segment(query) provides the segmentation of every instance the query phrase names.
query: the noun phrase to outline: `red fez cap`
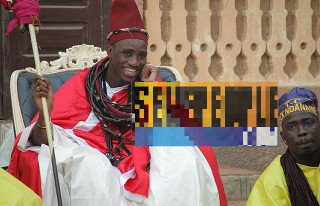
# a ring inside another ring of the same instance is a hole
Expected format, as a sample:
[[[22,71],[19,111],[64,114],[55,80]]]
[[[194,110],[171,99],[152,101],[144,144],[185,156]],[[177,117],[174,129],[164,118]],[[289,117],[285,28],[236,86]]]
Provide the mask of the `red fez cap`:
[[[110,13],[110,26],[111,32],[107,38],[108,42],[110,45],[120,40],[127,39],[140,39],[146,42],[148,41],[148,34],[144,28],[143,21],[140,14],[136,4],[134,0],[115,0],[112,5]]]

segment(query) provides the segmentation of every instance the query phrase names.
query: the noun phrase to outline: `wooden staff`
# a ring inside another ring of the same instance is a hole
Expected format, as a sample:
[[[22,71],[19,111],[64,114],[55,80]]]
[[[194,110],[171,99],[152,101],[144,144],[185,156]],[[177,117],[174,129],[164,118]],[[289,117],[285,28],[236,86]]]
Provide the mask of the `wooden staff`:
[[[10,0],[0,0],[2,4],[6,10],[12,10],[15,14],[16,18],[9,23],[7,31],[7,35],[16,27],[20,24],[22,33],[24,30],[26,25],[28,25],[32,47],[34,58],[36,71],[39,76],[42,76],[40,65],[40,61],[37,43],[36,39],[35,28],[33,24],[34,22],[40,23],[39,19],[38,19],[40,7],[39,8],[38,0],[27,0],[27,3],[22,0],[18,1]],[[56,191],[58,203],[59,206],[62,206],[62,201],[58,175],[56,162],[54,149],[53,147],[52,134],[48,109],[46,97],[41,97],[41,99],[45,121],[46,131],[49,147],[52,166]],[[18,8],[17,4],[22,4],[29,8],[25,8],[20,5]],[[26,12],[21,12],[22,9],[26,9]],[[30,6],[34,6],[33,11]],[[16,9],[13,8],[17,5]],[[16,11],[19,9],[19,12]],[[32,4],[36,2],[36,4]]]
[[[59,206],[62,206],[62,201],[60,187],[56,162],[54,148],[53,146],[52,133],[49,115],[47,103],[47,101],[45,97],[41,97],[41,99],[43,111],[45,122],[46,131],[48,142],[50,153],[51,160],[53,171],[55,185],[58,203]],[[35,29],[35,28],[33,24],[28,24],[33,53],[34,57],[35,65],[38,76],[42,76],[42,74],[40,66],[40,61],[37,42],[36,38]]]

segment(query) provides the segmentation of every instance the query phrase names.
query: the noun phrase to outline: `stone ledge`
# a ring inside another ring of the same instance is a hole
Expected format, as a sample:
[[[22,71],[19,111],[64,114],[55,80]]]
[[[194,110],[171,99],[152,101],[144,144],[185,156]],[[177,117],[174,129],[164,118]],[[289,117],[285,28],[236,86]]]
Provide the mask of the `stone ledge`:
[[[259,177],[259,175],[257,172],[241,168],[232,167],[227,165],[221,164],[220,163],[219,168],[221,177],[224,187],[228,202],[229,201],[241,201],[238,205],[242,205],[242,201],[246,201],[247,200],[254,185],[256,181]]]
[[[0,121],[0,167],[2,167],[4,168],[8,166],[10,159],[13,146],[14,142],[14,134],[12,126],[12,121],[8,120],[10,121],[5,120],[7,121]]]
[[[245,206],[247,202],[248,201],[228,201],[228,206]]]

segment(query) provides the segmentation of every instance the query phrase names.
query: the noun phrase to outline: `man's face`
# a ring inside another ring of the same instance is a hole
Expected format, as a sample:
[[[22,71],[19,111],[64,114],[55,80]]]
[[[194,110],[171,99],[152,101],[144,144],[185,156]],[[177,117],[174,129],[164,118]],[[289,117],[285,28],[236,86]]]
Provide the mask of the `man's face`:
[[[300,111],[302,112],[296,112],[288,116],[283,120],[282,125],[283,131],[280,133],[282,137],[286,142],[288,146],[290,151],[294,155],[292,156],[297,156],[301,158],[307,157],[320,151],[320,126],[318,117],[308,112]]]
[[[112,75],[112,84],[116,86],[122,86],[131,82],[135,81],[146,63],[147,57],[147,45],[145,41],[137,39],[125,39],[114,43],[113,45],[107,47],[108,54],[110,58],[110,65],[108,75]]]

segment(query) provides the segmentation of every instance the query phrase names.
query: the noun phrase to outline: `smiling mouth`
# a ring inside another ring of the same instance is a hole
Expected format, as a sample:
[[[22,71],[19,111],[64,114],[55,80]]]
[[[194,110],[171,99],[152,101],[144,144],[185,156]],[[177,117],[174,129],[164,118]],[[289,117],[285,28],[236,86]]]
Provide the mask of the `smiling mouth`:
[[[132,77],[136,76],[139,72],[137,69],[124,68],[125,73],[127,76],[131,76]]]

